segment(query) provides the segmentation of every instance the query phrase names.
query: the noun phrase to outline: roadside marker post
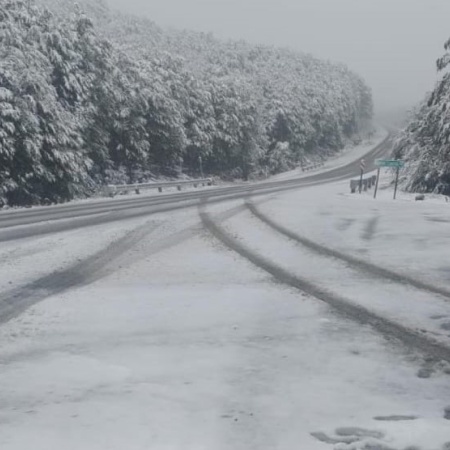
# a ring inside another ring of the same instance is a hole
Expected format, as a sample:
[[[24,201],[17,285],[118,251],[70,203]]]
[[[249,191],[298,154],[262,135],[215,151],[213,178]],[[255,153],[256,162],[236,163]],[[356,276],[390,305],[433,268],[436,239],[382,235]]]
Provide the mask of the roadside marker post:
[[[362,191],[363,179],[365,168],[365,161],[366,160],[362,159],[360,165],[361,172],[360,177],[359,192],[361,195]]]
[[[398,166],[396,170],[396,178],[395,185],[394,196],[394,200],[396,200],[398,187],[399,175],[400,167]]]
[[[378,187],[378,181],[381,167],[386,167],[395,168],[396,170],[396,177],[394,195],[394,200],[396,200],[398,188],[399,177],[400,169],[404,167],[405,163],[404,161],[400,160],[384,160],[380,159],[375,161],[375,163],[378,168],[378,172],[377,183],[375,191],[374,198],[376,198]]]
[[[377,197],[378,187],[379,185],[380,171],[381,170],[380,167],[378,167],[377,172],[375,188],[374,193],[374,199],[378,198]]]

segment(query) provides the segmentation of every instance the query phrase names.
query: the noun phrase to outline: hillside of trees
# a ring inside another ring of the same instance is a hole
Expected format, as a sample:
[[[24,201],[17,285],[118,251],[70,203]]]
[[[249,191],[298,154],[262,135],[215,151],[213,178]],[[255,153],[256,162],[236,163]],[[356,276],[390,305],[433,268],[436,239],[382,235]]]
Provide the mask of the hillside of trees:
[[[442,73],[442,77],[433,91],[413,115],[409,124],[400,134],[397,140],[394,151],[394,156],[407,161],[404,177],[404,184],[407,190],[414,192],[433,192],[450,196],[450,73],[448,69],[450,65],[450,39],[445,43],[445,54],[437,62],[437,68]]]
[[[251,45],[244,42],[225,42],[203,33],[163,30],[150,21],[110,11],[102,0],[74,4],[69,0],[0,0],[0,204],[24,205],[67,201],[75,197],[91,195],[102,184],[114,182],[135,182],[165,176],[175,176],[181,164],[185,173],[198,177],[201,157],[205,174],[244,179],[280,172],[315,158],[325,158],[341,148],[346,140],[356,134],[371,121],[373,110],[371,92],[362,79],[344,66],[327,62],[291,50]]]

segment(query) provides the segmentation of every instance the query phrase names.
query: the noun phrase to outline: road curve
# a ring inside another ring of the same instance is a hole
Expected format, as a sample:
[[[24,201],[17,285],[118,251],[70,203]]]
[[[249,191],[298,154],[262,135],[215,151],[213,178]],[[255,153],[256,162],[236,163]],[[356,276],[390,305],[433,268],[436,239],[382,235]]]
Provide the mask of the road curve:
[[[247,184],[242,184],[229,187],[220,187],[203,190],[149,197],[140,197],[121,199],[105,199],[100,201],[16,210],[11,210],[0,212],[0,242],[56,232],[147,215],[153,213],[162,212],[195,206],[201,201],[207,198],[209,202],[215,202],[244,197],[251,192],[253,196],[266,194],[274,192],[316,185],[346,179],[359,173],[359,159],[353,162],[331,170],[298,178],[276,181],[269,181]],[[365,155],[360,155],[365,158],[367,170],[371,172],[375,167],[375,160],[389,152],[392,142],[391,133],[385,140]]]

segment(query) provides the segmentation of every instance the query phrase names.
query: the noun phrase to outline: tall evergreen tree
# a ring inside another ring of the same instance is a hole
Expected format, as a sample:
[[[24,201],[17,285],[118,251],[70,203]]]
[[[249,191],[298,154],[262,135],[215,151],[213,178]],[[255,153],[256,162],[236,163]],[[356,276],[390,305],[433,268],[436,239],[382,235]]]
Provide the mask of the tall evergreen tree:
[[[434,192],[450,195],[450,96],[450,73],[448,69],[450,65],[450,40],[444,44],[445,53],[437,62],[437,68],[442,73],[442,77],[433,91],[411,119],[410,123],[398,136],[394,150],[395,157],[402,158],[407,161],[407,167],[404,174],[405,187],[411,191]]]
[[[248,44],[244,42],[222,42],[209,35],[191,32],[164,31],[148,20],[110,12],[103,0],[79,0],[79,6],[72,4],[72,0],[0,0],[0,198],[12,205],[66,201],[77,195],[88,195],[99,185],[119,180],[125,182],[174,173],[181,160],[185,171],[198,176],[201,157],[204,170],[211,174],[243,178],[285,170],[309,158],[324,157],[342,147],[346,139],[366,125],[372,114],[371,93],[363,81],[344,66],[331,64],[292,51]]]

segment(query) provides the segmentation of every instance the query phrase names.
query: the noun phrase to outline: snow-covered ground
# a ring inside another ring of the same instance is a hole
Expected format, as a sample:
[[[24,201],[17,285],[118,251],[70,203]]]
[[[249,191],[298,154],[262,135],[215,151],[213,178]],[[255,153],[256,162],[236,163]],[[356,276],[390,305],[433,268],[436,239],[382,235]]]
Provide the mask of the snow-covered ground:
[[[52,235],[47,235],[24,239],[19,242],[13,241],[2,242],[0,250],[1,271],[0,284],[0,292],[10,289],[18,288],[26,283],[57,271],[67,270],[74,264],[83,260],[95,254],[114,242],[118,242],[134,230],[141,227],[143,232],[151,233],[161,224],[157,219],[147,217],[142,219],[130,222],[112,223],[107,226],[96,226],[73,231],[68,231]]]
[[[311,188],[274,197],[274,201],[261,204],[261,210],[290,229],[323,244],[349,253],[414,277],[418,277],[443,286],[450,287],[450,263],[448,257],[448,250],[450,243],[450,204],[444,196],[426,195],[425,201],[415,201],[415,194],[410,194],[399,191],[397,201],[393,201],[392,177],[387,173],[383,173],[376,201],[373,197],[373,190],[360,194],[351,194],[348,180],[326,186]]]
[[[0,450],[123,450],[176,449],[273,450],[404,450],[409,447],[424,450],[447,450],[450,439],[450,422],[444,419],[444,409],[450,405],[450,380],[444,364],[423,378],[418,376],[424,368],[424,358],[388,341],[372,329],[335,314],[326,304],[279,283],[218,242],[202,226],[197,212],[192,209],[35,239],[12,242],[2,250],[0,296],[9,288],[2,278],[7,273],[16,287],[55,270],[67,269],[98,253],[101,248],[120,246],[121,239],[134,233],[139,238],[117,258],[103,259],[96,276],[43,301],[0,328]],[[349,195],[347,182],[258,198],[257,207],[288,228],[324,244],[446,286],[446,279],[439,267],[446,267],[445,254],[450,238],[446,226],[450,205],[435,200],[417,204],[404,195],[394,204],[385,188],[376,202],[368,194]],[[436,315],[450,315],[450,307],[442,298],[363,276],[359,280],[350,268],[321,259],[281,236],[251,215],[242,200],[208,206],[205,210],[237,240],[286,269],[412,327],[440,325],[431,330],[441,334],[446,318],[430,319]]]

